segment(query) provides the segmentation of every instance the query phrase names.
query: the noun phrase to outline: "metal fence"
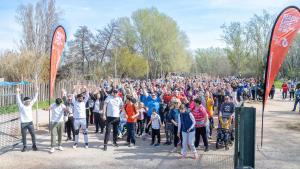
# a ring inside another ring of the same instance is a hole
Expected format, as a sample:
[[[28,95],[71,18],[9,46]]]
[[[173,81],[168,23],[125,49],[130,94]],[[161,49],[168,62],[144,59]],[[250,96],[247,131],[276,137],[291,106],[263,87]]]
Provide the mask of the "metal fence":
[[[0,86],[0,107],[16,104],[16,90],[17,86]],[[55,84],[54,97],[61,97],[61,89],[65,89],[69,92],[71,92],[73,88],[74,85],[79,84],[84,84],[95,85],[98,83],[95,81],[86,81],[82,82],[74,81],[70,81],[64,80],[66,81],[61,81]],[[38,101],[44,101],[49,100],[49,84],[47,83],[40,83],[39,86],[39,96]],[[35,84],[30,84],[26,85],[21,85],[19,86],[20,88],[23,92],[22,96],[30,96],[30,97],[34,96],[35,89],[34,88]]]
[[[4,153],[5,152],[9,149],[12,148],[16,145],[21,142],[20,130],[20,126],[19,117],[18,113],[13,113],[9,114],[1,114],[0,117],[0,154]]]

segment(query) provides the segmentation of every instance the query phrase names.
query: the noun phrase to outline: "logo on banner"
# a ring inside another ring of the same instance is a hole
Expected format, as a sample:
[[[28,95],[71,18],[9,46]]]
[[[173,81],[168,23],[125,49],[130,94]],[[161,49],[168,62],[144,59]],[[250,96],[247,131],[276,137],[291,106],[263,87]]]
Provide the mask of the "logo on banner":
[[[282,47],[287,47],[288,45],[288,40],[285,38],[283,38],[281,43]]]

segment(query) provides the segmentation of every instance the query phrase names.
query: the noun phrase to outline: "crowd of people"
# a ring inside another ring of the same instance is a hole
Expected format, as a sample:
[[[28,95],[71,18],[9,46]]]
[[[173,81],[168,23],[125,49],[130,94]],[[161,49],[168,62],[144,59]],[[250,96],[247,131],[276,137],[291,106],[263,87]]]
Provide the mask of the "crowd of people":
[[[259,99],[259,91],[263,85],[252,78],[248,79],[244,79],[233,77],[221,78],[199,77],[181,77],[175,76],[164,79],[146,80],[131,80],[127,79],[115,80],[103,80],[96,86],[92,88],[84,85],[75,85],[73,91],[67,91],[62,88],[62,98],[57,98],[54,103],[50,106],[51,116],[51,153],[55,152],[55,146],[58,145],[58,149],[62,151],[62,136],[65,131],[67,134],[67,140],[74,141],[73,148],[78,148],[79,133],[81,130],[84,138],[84,147],[89,148],[88,135],[88,124],[95,125],[95,133],[104,134],[104,140],[103,151],[107,150],[112,128],[113,138],[113,146],[118,147],[118,139],[123,138],[125,135],[128,147],[134,147],[136,143],[136,139],[140,138],[145,141],[147,137],[151,137],[151,146],[159,147],[161,144],[161,132],[164,132],[166,137],[164,145],[173,145],[171,152],[177,152],[179,149],[183,159],[187,156],[188,146],[193,154],[193,158],[198,159],[197,150],[200,144],[200,136],[204,145],[204,152],[209,151],[209,147],[208,140],[213,138],[212,131],[217,129],[217,140],[223,140],[225,149],[228,150],[230,144],[233,140],[234,122],[234,111],[236,106],[241,106],[245,98]],[[26,97],[21,102],[20,95],[20,89],[17,89],[17,99],[20,110],[23,145],[22,152],[27,151],[26,140],[26,130],[28,129],[32,137],[33,146],[33,150],[37,150],[33,125],[32,122],[32,106],[36,100],[38,91],[34,99]],[[298,85],[295,94],[296,97],[295,108],[300,99],[300,88]],[[273,99],[274,95],[269,97]]]

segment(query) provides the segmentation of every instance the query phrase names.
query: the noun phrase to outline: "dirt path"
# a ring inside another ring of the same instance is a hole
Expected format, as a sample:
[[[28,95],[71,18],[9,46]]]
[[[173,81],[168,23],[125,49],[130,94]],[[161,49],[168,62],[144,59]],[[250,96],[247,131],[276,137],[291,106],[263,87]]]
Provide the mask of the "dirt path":
[[[124,145],[125,141],[120,141],[121,146],[117,149],[109,145],[107,153],[102,150],[103,142],[103,135],[93,133],[94,128],[90,126],[89,131],[90,149],[84,149],[82,143],[76,150],[72,149],[72,142],[64,142],[65,150],[61,152],[57,151],[53,154],[48,153],[50,140],[49,133],[45,130],[41,130],[37,132],[38,146],[41,151],[35,152],[30,151],[25,153],[20,152],[21,145],[17,146],[15,149],[0,156],[1,163],[0,168],[10,169],[38,168],[48,169],[57,168],[83,168],[81,169],[94,168],[113,169],[117,168],[132,169],[137,168],[162,169],[193,168],[197,169],[202,168],[206,169],[233,168],[233,146],[228,152],[223,149],[215,150],[214,141],[210,141],[211,150],[205,154],[202,147],[199,151],[200,159],[196,160],[189,159],[179,160],[179,154],[168,152],[174,147],[161,145],[158,149],[150,146],[150,137],[144,141],[138,137],[137,142],[136,148],[130,148]],[[293,102],[287,101],[283,102],[278,99],[268,103],[267,110],[265,117],[265,126],[264,145],[262,149],[258,146],[256,153],[256,168],[267,169],[299,169],[300,163],[300,146],[298,145],[300,141],[300,117],[299,113],[288,111],[292,109]],[[257,144],[260,144],[261,103],[247,103],[246,106],[252,106],[257,108]],[[80,141],[83,142],[82,134],[80,134]],[[40,119],[47,119],[45,116]],[[163,138],[162,142],[166,141]]]

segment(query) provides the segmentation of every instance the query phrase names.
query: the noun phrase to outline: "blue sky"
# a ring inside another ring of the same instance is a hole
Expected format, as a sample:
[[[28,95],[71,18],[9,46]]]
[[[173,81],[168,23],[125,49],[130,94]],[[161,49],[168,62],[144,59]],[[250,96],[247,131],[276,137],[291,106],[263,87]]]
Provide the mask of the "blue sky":
[[[72,39],[72,35],[80,25],[87,25],[93,33],[98,29],[102,29],[112,19],[125,16],[131,17],[132,12],[140,8],[146,8],[155,7],[160,11],[170,16],[177,22],[179,26],[188,36],[190,40],[190,49],[213,47],[224,47],[224,43],[219,39],[222,32],[220,26],[224,23],[228,23],[235,21],[245,22],[251,18],[254,14],[261,14],[264,8],[273,14],[277,14],[284,8],[289,5],[300,6],[300,0],[113,0],[56,0],[57,7],[64,11],[64,14],[62,23],[66,28],[69,39]],[[0,7],[0,51],[17,48],[17,43],[21,35],[21,29],[15,20],[15,11],[20,4],[35,3],[38,0],[1,0]]]

